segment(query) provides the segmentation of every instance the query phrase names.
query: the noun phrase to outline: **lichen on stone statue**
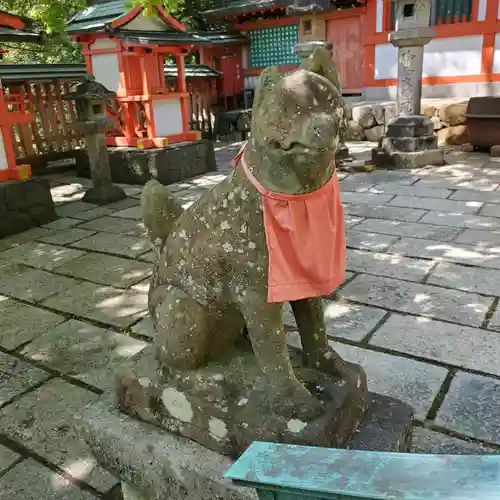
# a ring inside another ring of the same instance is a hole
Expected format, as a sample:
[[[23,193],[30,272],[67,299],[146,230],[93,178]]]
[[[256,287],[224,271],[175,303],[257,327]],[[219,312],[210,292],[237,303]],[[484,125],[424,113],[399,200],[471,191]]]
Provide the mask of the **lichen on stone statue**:
[[[158,380],[123,378],[118,391],[121,410],[231,456],[238,456],[254,439],[324,446],[340,446],[350,439],[365,413],[366,378],[361,368],[343,360],[329,345],[324,325],[321,294],[331,293],[343,280],[345,269],[345,248],[342,214],[333,160],[347,129],[346,115],[338,84],[338,73],[325,49],[316,49],[297,71],[286,74],[270,68],[263,73],[254,101],[251,138],[232,173],[184,212],[165,186],[151,180],[144,188],[142,200],[144,220],[158,251],[149,294],[149,308],[156,334]],[[283,323],[283,301],[291,301],[303,347],[301,353],[288,350]],[[321,216],[302,220],[301,225],[284,230],[282,224],[294,224],[291,215],[321,208]],[[323,243],[315,239],[322,219],[331,221]],[[307,287],[289,282],[295,275],[308,278]],[[281,254],[269,248],[291,243]],[[329,195],[334,197],[334,206],[325,205]]]

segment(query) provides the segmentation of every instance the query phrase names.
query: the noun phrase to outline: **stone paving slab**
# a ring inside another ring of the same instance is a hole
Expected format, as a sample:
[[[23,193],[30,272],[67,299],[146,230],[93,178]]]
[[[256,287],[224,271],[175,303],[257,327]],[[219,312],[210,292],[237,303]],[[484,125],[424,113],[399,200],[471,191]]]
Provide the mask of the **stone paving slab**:
[[[390,254],[348,249],[347,252],[347,269],[354,272],[362,272],[382,276],[408,280],[411,281],[421,281],[431,269],[434,264],[430,261],[414,259]]]
[[[430,198],[424,198],[412,196],[396,196],[395,198],[388,202],[388,205],[393,206],[413,208],[424,208],[428,210],[432,210],[446,212],[457,212],[477,214],[482,207],[483,203],[476,201],[457,201],[444,199]]]
[[[2,326],[0,330],[0,346],[8,350],[12,350],[44,333],[66,320],[64,317],[48,311],[35,307],[30,306],[2,296],[0,296],[0,314]]]
[[[97,465],[86,444],[76,436],[76,432],[72,423],[75,414],[82,411],[85,406],[97,400],[98,395],[58,379],[53,379],[34,391],[27,393],[17,401],[15,405],[9,405],[0,410],[0,427],[5,435],[54,464],[58,465],[78,479],[82,480],[101,491],[108,491],[117,482],[112,476]]]
[[[392,183],[377,184],[369,190],[370,193],[387,194],[410,197],[437,198],[447,198],[454,192],[447,189],[431,188],[419,186],[404,186],[400,184],[390,182]],[[343,182],[340,187],[343,188]],[[482,200],[473,200],[477,202]]]
[[[500,297],[500,270],[465,266],[444,262],[438,264],[433,270],[426,283],[472,292]]]
[[[365,370],[368,378],[368,386],[369,390],[400,399],[409,404],[415,409],[416,417],[421,420],[425,418],[447,374],[447,370],[444,368],[383,353],[376,352],[332,341],[332,347],[345,359],[352,362],[361,364]]]
[[[479,213],[480,215],[485,216],[496,217],[500,217],[500,206],[497,205],[499,204],[485,204],[481,209]]]
[[[113,256],[94,253],[89,253],[85,255],[57,268],[57,272],[63,274],[90,281],[120,288],[127,288],[132,285],[140,282],[149,277],[152,272],[152,267],[150,263],[137,261]]]
[[[343,207],[346,214],[370,218],[395,220],[411,222],[415,222],[422,218],[427,213],[426,210],[395,207],[384,205],[375,205],[361,204],[357,205],[353,204],[347,204]]]
[[[500,204],[500,192],[495,191],[491,192],[468,190],[456,190],[449,198],[453,200],[466,201],[477,201],[482,202],[486,204]]]
[[[7,263],[4,264],[0,263],[0,293],[19,299],[31,302],[37,302],[57,293],[78,285],[77,281],[71,278],[55,275],[46,271],[30,268],[26,266]]]
[[[348,178],[341,181],[340,185],[342,193],[349,192],[358,193],[362,193],[370,191],[371,189],[375,187],[375,184],[366,179],[357,180],[355,176],[352,176]],[[378,192],[374,194],[379,194]]]
[[[364,275],[358,275],[341,290],[342,297],[359,302],[407,313],[431,317],[472,326],[481,326],[494,299],[460,291],[446,289],[434,286],[407,282],[394,279]]]
[[[49,378],[50,374],[23,361],[13,356],[0,352],[0,407],[4,406],[14,398],[29,390],[32,387],[41,383]]]
[[[93,231],[77,228],[70,228],[64,230],[56,231],[54,234],[41,237],[37,239],[43,243],[63,246],[68,245],[80,240],[88,237],[96,233]]]
[[[24,232],[5,238],[0,239],[0,252],[14,248],[28,242],[30,242],[37,238],[44,236],[53,234],[53,230],[41,227],[36,227]]]
[[[153,339],[155,337],[155,333],[151,318],[149,315],[136,324],[137,325],[132,326],[131,331],[133,334],[140,335]]]
[[[455,238],[455,242],[460,243],[474,245],[480,248],[491,248],[500,249],[500,231],[483,230],[471,229],[465,229]]]
[[[142,209],[140,205],[137,205],[112,213],[111,216],[116,217],[138,220],[142,220]]]
[[[474,246],[461,244],[453,242],[439,242],[431,240],[408,238],[402,238],[389,249],[390,253],[406,256],[438,260],[442,260],[451,262],[484,267],[496,269],[500,269],[500,253],[486,249],[478,248]]]
[[[498,450],[488,447],[476,442],[470,442],[459,439],[428,429],[416,427],[413,430],[413,442],[412,451],[416,453],[438,454],[461,455],[472,455],[499,454]]]
[[[112,287],[84,282],[77,286],[66,290],[43,301],[44,306],[68,313],[78,317],[85,318],[107,324],[126,328],[147,314],[147,294],[134,290],[124,290]]]
[[[61,475],[53,472],[47,468],[30,459],[23,462],[17,465],[2,478],[0,480],[0,500],[96,500],[97,497],[77,487]]]
[[[349,229],[354,226],[355,226],[364,220],[366,220],[362,217],[359,217],[348,214],[344,214],[344,226],[345,230]]]
[[[360,181],[366,181],[378,184],[391,182],[403,185],[411,185],[420,179],[410,171],[404,170],[385,170],[381,169],[368,173],[359,173],[350,175],[347,179],[352,179],[353,177]]]
[[[487,328],[488,328],[495,331],[500,332],[500,309],[498,305],[497,305],[493,315],[492,317],[488,323]]]
[[[497,346],[500,339],[500,334],[476,328],[468,327],[420,317],[405,316],[393,313],[389,318],[376,332],[369,342],[374,345],[450,365],[462,368],[500,375],[500,359]]]
[[[73,243],[72,247],[80,249],[117,255],[134,258],[151,250],[151,243],[144,237],[129,236],[110,233],[103,231]]]
[[[364,231],[402,237],[408,237],[419,238],[442,241],[452,241],[460,233],[461,229],[449,227],[418,223],[379,219],[366,219],[355,227],[356,231]]]
[[[20,459],[20,456],[16,453],[8,448],[4,446],[0,445],[0,473],[6,469],[12,466],[16,461]],[[0,491],[1,489],[1,481],[0,483]]]
[[[42,226],[44,228],[50,229],[56,231],[71,228],[81,223],[79,219],[67,217],[62,217]]]
[[[98,205],[93,204],[80,201],[68,203],[56,207],[56,212],[59,217],[71,217],[77,213],[92,209],[98,207]]]
[[[483,216],[449,212],[435,211],[431,211],[421,218],[419,222],[445,226],[469,229],[500,230],[500,219],[491,217],[483,217]]]
[[[460,372],[454,378],[436,419],[436,424],[464,435],[500,445],[500,420],[498,416],[500,412],[500,381],[491,378]]]
[[[30,359],[59,372],[70,376],[102,390],[108,389],[113,390],[116,383],[117,374],[120,370],[122,365],[143,350],[148,344],[128,336],[97,327],[81,321],[71,320],[62,324],[41,336],[23,349],[22,355]]]
[[[485,191],[487,192],[496,190],[500,185],[497,181],[485,178],[481,179],[471,178],[473,177],[466,178],[460,177],[456,178],[444,176],[442,177],[433,175],[419,181],[416,185],[416,187],[426,187],[441,188],[453,190],[469,190]]]
[[[356,248],[364,250],[378,251],[380,252],[386,250],[399,239],[398,237],[377,233],[371,233],[354,230],[350,230],[346,232],[347,247]]]
[[[132,195],[128,195],[128,197],[122,200],[111,203],[106,205],[106,209],[107,208],[113,211],[118,211],[128,209],[128,208],[140,205],[140,199],[129,197]],[[136,187],[132,189],[134,190],[134,194],[141,195],[142,191],[142,187]]]
[[[92,209],[77,213],[72,216],[74,219],[78,219],[80,224],[84,221],[86,221],[105,216],[112,214],[115,210],[106,206],[99,206]]]
[[[376,194],[372,193],[348,192],[341,191],[341,199],[343,203],[362,204],[379,205],[383,205],[387,203],[394,198],[394,195]],[[342,189],[342,183],[341,186]]]
[[[88,221],[80,225],[80,228],[98,231],[104,231],[116,234],[120,234],[128,236],[143,236],[146,232],[143,223],[139,221],[128,219],[122,219],[109,216],[106,216]]]
[[[84,254],[85,252],[79,250],[69,249],[64,247],[34,242],[28,242],[19,246],[1,253],[0,258],[4,261],[9,261],[14,263],[25,264],[38,268],[48,270],[52,270],[63,264]]]

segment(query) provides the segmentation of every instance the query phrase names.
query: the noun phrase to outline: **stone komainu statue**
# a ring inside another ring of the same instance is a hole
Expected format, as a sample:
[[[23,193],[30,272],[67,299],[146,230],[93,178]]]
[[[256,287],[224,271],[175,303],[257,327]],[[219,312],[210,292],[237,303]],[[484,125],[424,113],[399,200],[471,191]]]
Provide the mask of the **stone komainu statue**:
[[[366,378],[361,368],[344,361],[329,345],[325,331],[321,296],[331,293],[345,278],[345,247],[343,217],[333,159],[346,131],[346,117],[337,71],[327,51],[317,48],[298,70],[285,75],[272,68],[263,73],[254,103],[251,138],[236,160],[234,171],[184,212],[166,188],[154,180],[145,185],[142,201],[145,223],[158,251],[149,296],[149,307],[155,329],[159,380],[123,378],[119,393],[121,409],[194,440],[221,453],[237,456],[255,439],[326,446],[342,445],[352,435],[365,411]],[[289,353],[283,323],[283,303],[291,302],[303,348],[302,353]]]

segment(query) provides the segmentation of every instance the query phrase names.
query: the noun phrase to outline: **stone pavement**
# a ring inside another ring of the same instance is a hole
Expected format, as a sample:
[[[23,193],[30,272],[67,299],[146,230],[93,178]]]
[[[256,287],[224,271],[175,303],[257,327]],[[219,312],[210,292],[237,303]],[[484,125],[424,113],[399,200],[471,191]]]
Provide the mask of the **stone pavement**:
[[[326,302],[325,314],[333,346],[347,359],[361,363],[367,371],[371,390],[401,398],[416,408],[415,450],[426,452],[471,453],[497,453],[500,448],[500,228],[500,165],[481,153],[447,152],[448,165],[411,171],[381,171],[341,175],[348,243],[348,278],[335,302]],[[139,207],[140,187],[126,185],[127,199],[101,208],[79,201],[90,181],[61,174],[51,176],[59,219],[45,226],[0,241],[0,439],[0,500],[59,499],[82,500],[118,498],[116,480],[95,464],[87,449],[73,431],[73,414],[104,392],[111,393],[117,374],[138,364],[152,366],[151,327],[146,308],[152,254],[143,233]],[[216,144],[219,171],[171,187],[186,207],[230,172],[230,162],[239,145]],[[349,143],[352,152],[359,156],[366,155],[372,143]],[[293,320],[287,307],[285,319],[292,344],[297,340]]]

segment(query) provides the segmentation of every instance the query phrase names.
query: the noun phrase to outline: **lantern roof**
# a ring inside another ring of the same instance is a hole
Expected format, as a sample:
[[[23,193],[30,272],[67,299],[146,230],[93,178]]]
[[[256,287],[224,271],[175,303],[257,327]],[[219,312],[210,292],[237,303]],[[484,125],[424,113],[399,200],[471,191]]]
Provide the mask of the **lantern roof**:
[[[26,17],[13,14],[0,10],[0,41],[42,44],[46,41],[46,35],[35,21]]]
[[[95,80],[91,75],[85,73],[80,82],[73,86],[71,90],[63,96],[63,99],[68,100],[91,100],[108,99],[114,97],[116,94],[108,89],[103,85]]]

